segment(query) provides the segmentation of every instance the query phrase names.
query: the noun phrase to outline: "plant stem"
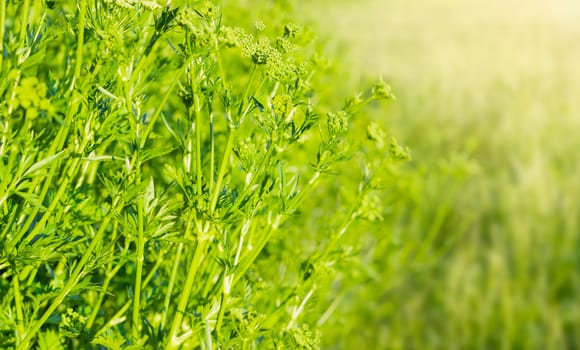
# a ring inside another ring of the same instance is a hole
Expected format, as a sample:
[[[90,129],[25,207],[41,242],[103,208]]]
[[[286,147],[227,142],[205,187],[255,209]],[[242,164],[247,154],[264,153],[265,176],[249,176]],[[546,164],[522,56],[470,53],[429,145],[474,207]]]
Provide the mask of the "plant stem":
[[[248,193],[256,182],[256,180],[260,178],[262,174],[265,169],[268,162],[273,154],[273,150],[275,147],[272,140],[269,140],[269,145],[267,149],[258,166],[252,175],[249,182],[244,187],[240,196],[239,195],[231,209],[235,210],[238,209],[240,205],[248,194]]]
[[[261,239],[256,247],[252,250],[247,258],[241,261],[234,278],[232,282],[232,288],[243,276],[257,258],[272,236],[274,231],[277,230],[282,222],[282,214],[277,214],[272,223],[262,235]],[[288,209],[291,211],[299,205],[304,198],[305,194],[309,193],[317,184],[321,174],[320,172],[315,172],[305,187],[295,198],[295,200],[290,203]]]
[[[163,96],[153,115],[151,117],[145,130],[142,135],[141,142],[141,148],[143,148],[148,137],[154,126],[157,119],[161,113],[163,109],[166,104],[182,74],[182,70],[178,70],[180,71],[176,74],[174,79],[171,83],[166,92]]]
[[[268,225],[268,227],[266,231],[262,233],[262,238],[256,246],[249,252],[249,256],[245,259],[240,261],[240,263],[237,268],[235,276],[232,282],[232,288],[243,277],[245,273],[251,266],[263,249],[272,236],[275,229],[272,225]]]
[[[181,256],[183,250],[184,244],[180,242],[178,245],[177,251],[175,255],[172,271],[170,277],[164,302],[164,311],[162,315],[161,325],[161,329],[164,329],[166,324],[172,293],[175,283],[180,264]],[[190,223],[188,221],[188,226]]]
[[[71,126],[73,118],[79,107],[80,103],[80,96],[72,97],[71,105],[67,112],[65,120],[58,132],[47,153],[47,156],[52,156],[62,149]],[[43,203],[52,184],[51,179],[55,176],[58,166],[51,166],[48,175],[44,177],[37,177],[33,186],[30,186],[29,194],[33,194],[34,190],[44,181],[44,184],[38,196],[37,203]],[[8,251],[12,250],[21,239],[24,236],[34,220],[40,209],[38,206],[34,206],[30,214],[28,219],[22,227],[20,231],[12,241],[8,244]],[[40,229],[49,215],[46,212],[41,219],[42,222],[37,223],[36,227]],[[66,185],[60,184],[59,189],[59,193],[63,194]],[[63,177],[64,182],[69,181],[73,173],[69,173],[70,176]],[[58,200],[53,200],[54,205],[57,205],[59,197],[54,198]],[[31,239],[35,236],[30,234]],[[79,164],[76,161],[72,164]]]
[[[24,322],[23,307],[22,300],[22,296],[20,292],[19,279],[20,277],[18,271],[14,268],[14,274],[12,282],[13,286],[14,297],[17,321],[17,324],[15,332],[16,334],[16,345],[19,346],[21,342],[20,341],[22,337],[23,337],[25,333]],[[23,346],[27,346],[24,343]]]
[[[195,250],[193,258],[192,258],[188,273],[178,304],[175,316],[174,317],[169,335],[169,340],[166,345],[166,350],[171,350],[179,347],[179,339],[177,334],[182,324],[183,318],[192,289],[199,264],[208,247],[209,241],[210,240],[204,237],[197,243]],[[199,232],[199,236],[206,236],[207,232]]]
[[[213,213],[216,207],[219,196],[222,186],[222,182],[225,176],[229,163],[229,159],[233,146],[233,142],[235,138],[237,128],[230,128],[227,142],[221,164],[213,194],[210,205],[210,212]]]
[[[210,167],[209,171],[210,171],[209,179],[208,184],[209,182],[209,193],[213,193],[214,183],[215,180],[214,175],[215,169],[214,171],[215,165],[215,144],[214,121],[214,116],[212,111],[209,116],[210,140]]]
[[[165,311],[162,317],[161,327],[164,328],[169,311],[169,307],[174,286],[176,281],[184,245],[181,241],[178,246],[177,252],[174,258],[173,266],[164,303],[164,309]],[[186,220],[185,238],[188,239],[193,225],[193,217],[194,211],[190,210],[187,215]]]
[[[304,298],[300,305],[293,311],[291,319],[286,328],[286,330],[287,330],[291,329],[294,325],[299,316],[303,311],[308,301],[312,296],[314,292],[314,287],[312,287]]]
[[[110,283],[124,264],[124,262],[117,264],[114,269],[108,273],[103,284],[97,303],[93,307],[93,309],[85,326],[87,330],[90,329],[94,323],[94,322],[102,304]]]
[[[99,230],[87,248],[78,264],[67,280],[67,282],[41,317],[34,323],[32,325],[26,334],[21,343],[17,346],[16,350],[24,350],[28,341],[32,339],[52,314],[74,288],[78,282],[84,269],[90,258],[93,251],[101,241],[110,221],[115,214],[118,203],[119,205],[117,197],[114,201],[110,212],[104,219]]]
[[[360,197],[355,201],[345,220],[340,227],[333,236],[328,244],[327,244],[319,258],[320,259],[324,259],[334,248],[339,241],[344,235],[350,226],[357,216],[355,212],[357,207],[360,205],[359,201],[362,196],[358,196]]]
[[[318,171],[313,174],[309,181],[303,189],[293,199],[289,204],[289,208],[297,208],[303,200],[305,196],[311,192],[316,186],[321,175],[321,172]]]
[[[202,200],[202,183],[203,179],[202,172],[202,157],[201,153],[202,143],[202,134],[201,125],[202,121],[200,108],[199,97],[196,93],[193,98],[194,98],[194,105],[195,123],[196,145],[196,175],[197,197],[200,204]]]
[[[215,49],[214,55],[215,53],[215,58],[217,65],[219,73],[219,76],[222,83],[222,87],[225,89],[223,90],[227,89],[227,80],[225,72],[220,55],[219,45],[218,40],[216,35],[214,43]]]
[[[323,325],[330,317],[344,298],[346,294],[345,292],[342,292],[339,296],[334,299],[331,304],[328,308],[319,319],[317,322],[317,326],[319,327]]]
[[[212,344],[211,329],[209,323],[209,322],[206,318],[205,323],[205,340],[206,350],[212,350]]]
[[[77,42],[76,61],[75,65],[75,69],[73,77],[70,88],[70,92],[74,89],[76,81],[80,76],[81,72],[83,54],[84,44],[84,29],[85,25],[86,5],[86,0],[78,0],[79,8],[79,20]]]
[[[6,16],[6,0],[0,0],[0,73],[1,75],[3,69],[4,47],[5,24]],[[0,152],[1,156],[2,152]]]
[[[28,19],[30,8],[30,0],[24,0],[21,17],[21,23],[19,37],[19,48],[24,50],[24,46],[27,32]],[[2,40],[3,42],[3,37]]]
[[[64,177],[63,181],[60,185],[56,193],[49,206],[34,227],[34,228],[28,235],[27,240],[28,242],[34,238],[43,228],[46,222],[50,216],[55,210],[60,203],[61,198],[65,193],[72,178],[72,174],[69,172],[66,177]],[[78,158],[73,161],[73,166],[71,166],[71,170],[72,169],[76,168],[80,162],[80,158]],[[29,225],[22,228],[28,230]]]
[[[138,338],[141,330],[140,305],[142,286],[143,265],[144,259],[144,247],[145,243],[144,232],[144,215],[145,217],[144,208],[144,194],[141,194],[137,200],[138,222],[138,236],[136,257],[137,267],[135,281],[133,312],[133,332],[135,337]],[[138,171],[137,178],[137,186],[140,186],[140,171]],[[140,169],[140,163],[136,168]]]
[[[245,87],[242,99],[240,102],[239,110],[238,111],[238,115],[241,115],[243,110],[244,110],[244,106],[247,102],[247,100],[250,88],[252,84],[255,74],[257,65],[253,64],[248,80]]]
[[[107,272],[97,303],[93,307],[93,309],[85,325],[86,329],[91,329],[94,322],[102,304],[110,283],[124,264],[124,261],[121,261],[111,270]],[[111,236],[115,237],[116,235],[118,225],[115,223],[115,227],[113,231],[113,235]],[[112,266],[112,263],[109,263],[109,270]],[[113,237],[113,241],[116,239]]]
[[[117,323],[114,322],[123,316],[125,314],[132,304],[132,301],[129,301],[125,303],[109,321],[105,323],[103,327],[96,332],[95,337],[103,333],[107,328]],[[160,266],[164,260],[160,258],[153,267],[148,274],[143,283],[143,288],[146,288],[150,282]]]

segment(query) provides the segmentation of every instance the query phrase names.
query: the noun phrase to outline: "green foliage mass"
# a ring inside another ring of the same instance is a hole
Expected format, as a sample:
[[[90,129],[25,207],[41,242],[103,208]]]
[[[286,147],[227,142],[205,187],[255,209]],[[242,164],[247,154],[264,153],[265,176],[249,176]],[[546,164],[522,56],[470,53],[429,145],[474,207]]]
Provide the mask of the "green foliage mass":
[[[337,305],[343,317],[333,317],[323,326],[323,348],[352,349],[576,349],[580,347],[580,253],[580,201],[579,162],[580,134],[580,46],[575,44],[580,36],[580,3],[566,0],[543,0],[531,2],[494,0],[478,1],[448,0],[373,0],[365,1],[324,2],[309,15],[321,21],[319,33],[327,33],[352,73],[342,77],[358,82],[364,74],[374,78],[379,70],[388,76],[398,98],[388,113],[370,108],[370,116],[380,125],[387,123],[399,142],[412,148],[412,159],[393,185],[395,191],[381,227],[372,228],[385,236],[369,249],[365,258],[378,274],[371,282],[351,289]],[[366,122],[351,126],[361,133],[375,134]]]
[[[359,253],[370,232],[368,223],[383,219],[385,192],[396,181],[401,161],[409,159],[410,153],[377,124],[364,121],[365,105],[395,98],[388,85],[382,81],[341,103],[327,94],[319,94],[329,73],[316,49],[312,30],[284,19],[288,4],[277,3],[260,11],[274,14],[249,26],[242,15],[249,7],[221,4],[126,0],[34,1],[1,1],[0,115],[0,348],[9,349],[105,348],[110,349],[316,349],[320,347],[323,324],[333,317],[337,302],[349,287],[372,279],[376,274]],[[352,137],[350,123],[368,124],[368,137]]]

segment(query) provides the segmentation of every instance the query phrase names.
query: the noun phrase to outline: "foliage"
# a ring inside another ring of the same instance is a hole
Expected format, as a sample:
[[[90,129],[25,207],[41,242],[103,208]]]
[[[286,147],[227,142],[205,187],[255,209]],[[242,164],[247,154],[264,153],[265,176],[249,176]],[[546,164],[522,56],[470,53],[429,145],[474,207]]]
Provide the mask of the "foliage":
[[[322,7],[326,11],[317,31],[345,44],[333,45],[342,50],[341,63],[348,62],[348,73],[342,79],[359,82],[364,74],[374,78],[379,71],[387,75],[398,97],[387,116],[382,110],[369,110],[370,117],[380,124],[387,123],[399,141],[413,149],[412,159],[394,183],[384,221],[364,250],[364,261],[377,273],[369,283],[347,290],[336,307],[343,317],[334,317],[322,327],[324,348],[349,349],[574,349],[580,347],[579,256],[580,163],[576,152],[580,146],[580,71],[576,68],[580,57],[580,47],[573,44],[580,34],[580,3],[563,0],[543,0],[525,4],[518,1],[405,0],[347,1],[314,8],[311,17],[319,19]],[[351,126],[361,134],[367,132],[367,123]]]
[[[408,151],[377,125],[369,125],[369,138],[353,139],[349,132],[351,120],[368,104],[395,98],[384,81],[340,104],[317,93],[321,68],[311,31],[291,22],[257,22],[253,29],[229,21],[220,7],[208,2],[187,4],[131,0],[80,0],[75,4],[56,1],[25,2],[2,2],[2,48],[0,64],[0,258],[1,290],[0,345],[6,349],[91,347],[114,349],[276,348],[317,349],[323,336],[318,328],[331,316],[336,304],[327,302],[360,270],[356,248],[347,245],[354,223],[383,219],[385,186],[396,178],[398,164],[411,156]],[[319,224],[305,226],[306,221],[315,219]],[[328,195],[338,185],[341,191]]]

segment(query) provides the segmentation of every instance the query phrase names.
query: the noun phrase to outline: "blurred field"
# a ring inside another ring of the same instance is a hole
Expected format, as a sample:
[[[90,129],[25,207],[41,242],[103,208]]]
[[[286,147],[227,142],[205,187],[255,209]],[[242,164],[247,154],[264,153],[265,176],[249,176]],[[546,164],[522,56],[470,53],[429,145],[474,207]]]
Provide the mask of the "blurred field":
[[[400,203],[386,221],[383,234],[391,238],[369,253],[382,277],[370,288],[360,288],[341,307],[350,322],[327,327],[342,332],[341,341],[325,345],[330,348],[400,349],[572,349],[580,347],[580,83],[580,2],[569,0],[502,1],[426,0],[371,0],[366,2],[326,3],[321,17],[323,30],[339,39],[332,44],[348,59],[352,75],[344,80],[354,84],[368,76],[383,75],[393,86],[399,100],[390,106],[387,115],[378,116],[398,139],[413,150],[414,161],[396,195]]]

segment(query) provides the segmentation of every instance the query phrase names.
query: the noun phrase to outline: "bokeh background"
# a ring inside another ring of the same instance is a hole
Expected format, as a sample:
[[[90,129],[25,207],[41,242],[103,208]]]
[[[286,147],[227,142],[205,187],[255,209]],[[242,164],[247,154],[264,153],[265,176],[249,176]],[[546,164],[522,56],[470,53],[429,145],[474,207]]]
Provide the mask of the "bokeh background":
[[[369,284],[352,289],[336,309],[346,317],[327,322],[325,332],[325,348],[406,349],[574,349],[580,346],[580,2],[571,0],[369,0],[365,1],[323,1],[305,13],[318,27],[330,53],[341,58],[343,85],[351,87],[378,76],[385,77],[399,98],[385,109],[370,111],[371,117],[382,122],[399,141],[411,148],[414,158],[392,191],[392,207],[378,229],[382,237],[367,253],[376,275]]]

